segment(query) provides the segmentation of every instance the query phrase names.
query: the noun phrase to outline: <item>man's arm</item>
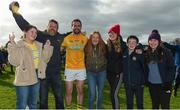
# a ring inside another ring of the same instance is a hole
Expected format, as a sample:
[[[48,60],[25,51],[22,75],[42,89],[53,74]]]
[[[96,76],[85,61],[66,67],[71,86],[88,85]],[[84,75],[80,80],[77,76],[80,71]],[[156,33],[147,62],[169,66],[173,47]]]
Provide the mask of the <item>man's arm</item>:
[[[13,16],[17,24],[22,31],[24,30],[26,26],[30,25],[30,23],[25,20],[22,15],[15,13],[13,13]]]
[[[66,50],[67,42],[67,38],[64,38],[62,43],[60,45],[60,52],[64,52]]]
[[[30,25],[30,23],[24,19],[24,18],[18,11],[19,7],[14,4],[18,2],[13,2],[9,5],[10,11],[11,11],[16,22],[19,27],[22,31],[26,28],[26,26]],[[40,36],[43,36],[43,32],[38,30],[37,36],[36,40],[40,42],[45,43],[44,39],[45,38]]]
[[[30,23],[25,20],[22,15],[18,12],[19,8],[19,4],[17,7],[16,3],[18,2],[12,2],[9,6],[10,10],[12,13],[15,20],[17,24],[23,32],[23,30],[24,30],[26,26],[30,24]]]
[[[167,54],[166,57],[166,62],[165,63],[167,64],[167,68],[168,72],[167,70],[167,75],[170,83],[171,82],[174,80],[175,73],[175,69],[173,57],[172,53],[170,51],[166,50],[168,52],[164,53]]]
[[[180,51],[180,45],[173,45],[166,43],[168,42],[163,42],[164,46],[169,49],[177,51]]]
[[[58,39],[60,42],[61,45],[65,37],[72,33],[73,32],[66,32],[68,33],[60,34],[59,32]]]

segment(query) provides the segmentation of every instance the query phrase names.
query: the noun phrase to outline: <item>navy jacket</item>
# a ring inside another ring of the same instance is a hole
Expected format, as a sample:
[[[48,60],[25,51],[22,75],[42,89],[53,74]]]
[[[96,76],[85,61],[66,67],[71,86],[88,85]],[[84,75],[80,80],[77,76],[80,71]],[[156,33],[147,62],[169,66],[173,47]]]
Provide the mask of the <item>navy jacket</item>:
[[[167,49],[165,48],[163,48],[163,56],[162,61],[158,62],[158,67],[160,74],[161,80],[162,78],[162,83],[166,84],[169,83],[169,84],[172,83],[173,79],[174,81],[175,69],[173,59],[172,53]]]
[[[125,85],[126,86],[131,85],[133,86],[144,85],[145,81],[145,59],[143,53],[139,54],[135,52],[133,52],[129,55],[128,49],[127,48],[123,55],[123,78]]]
[[[44,44],[48,38],[50,40],[51,44],[54,48],[53,50],[53,54],[49,62],[48,61],[47,70],[48,71],[52,71],[57,72],[55,71],[59,72],[60,71],[61,57],[60,49],[60,45],[62,42],[65,36],[66,36],[70,33],[64,34],[57,33],[56,35],[52,36],[48,34],[46,30],[44,31],[40,31],[38,30],[37,36],[36,40]],[[24,19],[22,15],[18,14],[15,14],[15,12],[13,15],[15,19],[16,23],[17,23],[21,30],[25,30],[23,29],[28,25],[30,24]],[[50,72],[46,72],[48,73]]]
[[[2,52],[0,50],[0,64],[6,63],[5,62],[5,58]]]
[[[174,51],[175,52],[174,56],[175,62],[174,62],[176,66],[180,67],[180,45],[171,45],[165,42],[166,43],[163,43],[165,46],[166,47],[169,49]]]

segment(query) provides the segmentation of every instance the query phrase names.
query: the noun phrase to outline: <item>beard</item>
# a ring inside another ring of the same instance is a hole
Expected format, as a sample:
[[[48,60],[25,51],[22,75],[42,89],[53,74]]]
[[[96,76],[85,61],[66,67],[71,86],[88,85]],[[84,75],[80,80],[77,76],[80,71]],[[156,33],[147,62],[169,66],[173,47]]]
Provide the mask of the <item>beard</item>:
[[[53,36],[57,33],[54,29],[50,29],[49,31],[48,29],[48,34],[52,36]]]
[[[81,32],[81,30],[79,29],[74,29],[73,32],[75,34],[80,34]]]

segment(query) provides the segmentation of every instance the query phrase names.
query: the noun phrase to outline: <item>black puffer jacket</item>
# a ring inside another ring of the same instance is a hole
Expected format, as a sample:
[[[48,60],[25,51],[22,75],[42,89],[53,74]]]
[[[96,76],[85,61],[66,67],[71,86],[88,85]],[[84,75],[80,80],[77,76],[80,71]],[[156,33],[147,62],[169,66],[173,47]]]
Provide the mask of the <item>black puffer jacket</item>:
[[[162,56],[161,61],[159,61],[157,62],[160,75],[161,79],[162,79],[162,83],[165,84],[169,83],[170,84],[173,82],[175,74],[175,69],[174,62],[172,54],[168,49],[164,48],[162,48],[162,52],[161,55],[162,53],[161,58]],[[149,74],[149,67],[147,70]],[[146,54],[146,60],[147,58],[148,54],[147,56]],[[150,54],[149,56],[151,56]]]
[[[111,48],[112,49],[108,49],[107,62],[107,76],[115,75],[113,76],[115,76],[123,72],[123,52],[124,52],[126,48],[126,44],[120,37],[120,46],[122,50],[122,52],[119,52],[121,53],[115,51],[115,48],[113,44],[111,43],[110,42]]]

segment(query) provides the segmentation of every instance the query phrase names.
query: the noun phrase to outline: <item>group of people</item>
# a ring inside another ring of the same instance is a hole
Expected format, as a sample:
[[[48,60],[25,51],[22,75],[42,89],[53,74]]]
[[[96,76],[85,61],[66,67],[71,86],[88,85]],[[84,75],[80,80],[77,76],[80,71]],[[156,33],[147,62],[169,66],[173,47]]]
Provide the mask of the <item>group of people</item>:
[[[15,36],[10,34],[9,38],[8,51],[9,54],[8,59],[10,63],[16,67],[16,72],[14,84],[16,88],[16,94],[17,98],[16,105],[16,109],[23,109],[27,106],[31,109],[36,109],[38,96],[39,93],[40,109],[48,109],[48,90],[50,86],[55,97],[56,109],[64,109],[65,104],[67,108],[72,108],[72,95],[74,82],[76,83],[77,95],[77,107],[81,109],[83,105],[84,91],[83,93],[84,82],[87,77],[88,87],[88,108],[93,110],[94,106],[95,96],[97,97],[96,104],[96,109],[101,109],[103,101],[103,90],[106,78],[108,80],[110,88],[110,97],[113,109],[119,109],[120,107],[119,97],[118,95],[121,84],[123,81],[125,89],[127,109],[133,109],[133,98],[135,94],[138,109],[143,109],[143,99],[144,85],[148,85],[150,94],[152,101],[152,109],[158,109],[161,105],[161,108],[166,109],[170,108],[170,100],[172,84],[175,71],[172,53],[165,47],[167,45],[162,45],[161,37],[157,29],[153,30],[149,36],[148,41],[148,45],[146,46],[141,45],[137,36],[131,35],[128,37],[126,42],[124,42],[120,32],[120,25],[118,24],[111,26],[108,31],[108,36],[107,43],[104,42],[99,31],[94,31],[88,38],[85,34],[81,32],[82,22],[78,19],[74,19],[71,24],[72,32],[68,32],[67,34],[60,34],[58,31],[59,26],[57,21],[53,19],[49,21],[46,31],[41,31],[26,21],[18,11],[19,7],[15,1],[10,4],[10,9],[17,24],[24,33],[22,39],[16,43],[14,40]],[[66,103],[64,104],[62,92],[63,92],[60,78],[61,56],[64,51],[66,51],[66,56],[64,76],[66,90],[65,95]],[[178,67],[177,71],[179,71]]]

